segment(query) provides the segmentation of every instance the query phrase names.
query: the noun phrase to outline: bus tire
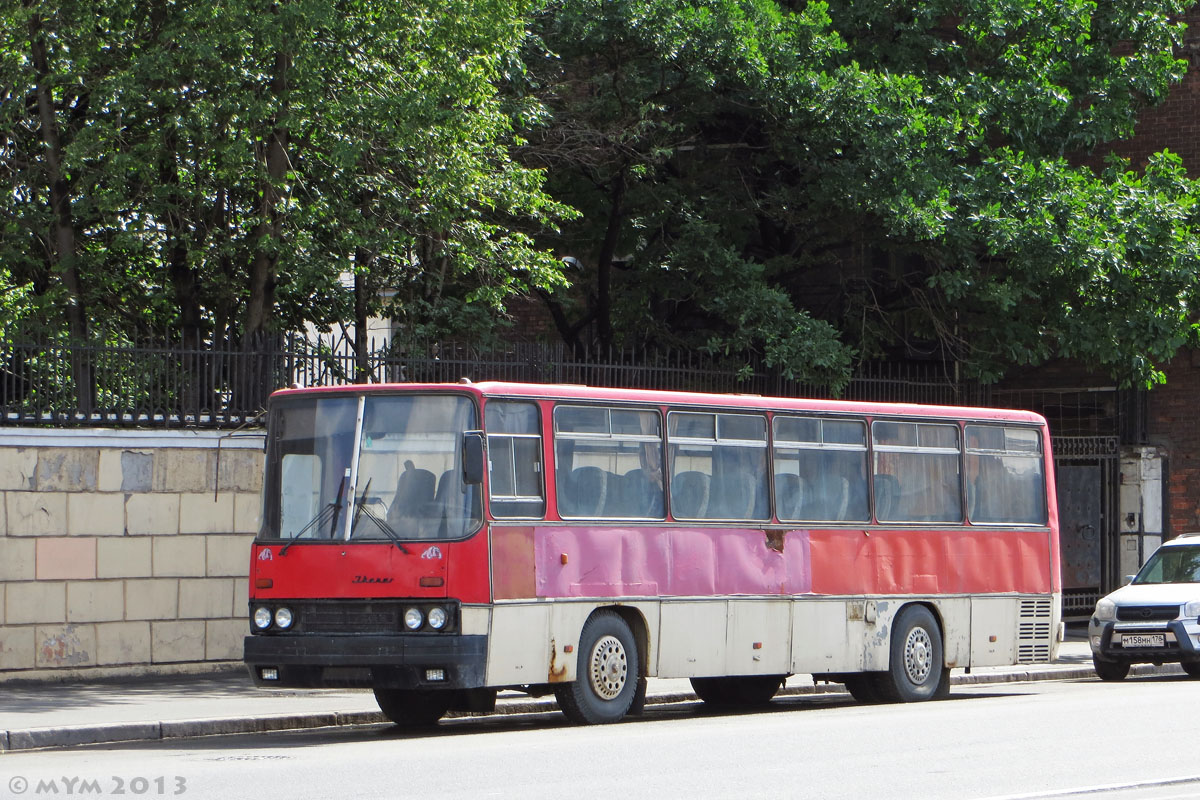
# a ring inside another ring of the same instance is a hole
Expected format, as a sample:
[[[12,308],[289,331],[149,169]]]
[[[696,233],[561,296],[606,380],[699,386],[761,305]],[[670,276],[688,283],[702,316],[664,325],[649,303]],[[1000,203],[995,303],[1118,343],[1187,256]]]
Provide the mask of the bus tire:
[[[765,705],[770,702],[786,679],[785,675],[766,675],[764,676],[744,676],[691,678],[691,684],[696,695],[704,702],[709,705],[724,707],[752,707]]]
[[[877,686],[878,682],[875,675],[868,673],[844,675],[843,683],[854,700],[861,703],[879,703],[882,699]]]
[[[579,724],[603,724],[619,721],[628,713],[633,705],[639,682],[639,657],[636,641],[627,623],[615,612],[608,610],[598,610],[589,617],[581,632],[576,680],[556,687],[555,692],[559,706],[568,719]]]
[[[375,688],[373,693],[384,716],[401,728],[412,730],[432,727],[444,716],[450,706],[450,695],[446,692],[421,691]]]
[[[901,610],[893,623],[889,669],[881,674],[877,686],[883,699],[894,702],[913,702],[933,699],[937,696],[944,677],[943,652],[940,629],[934,616],[928,608],[920,605],[910,605]],[[948,690],[948,678],[945,683]]]

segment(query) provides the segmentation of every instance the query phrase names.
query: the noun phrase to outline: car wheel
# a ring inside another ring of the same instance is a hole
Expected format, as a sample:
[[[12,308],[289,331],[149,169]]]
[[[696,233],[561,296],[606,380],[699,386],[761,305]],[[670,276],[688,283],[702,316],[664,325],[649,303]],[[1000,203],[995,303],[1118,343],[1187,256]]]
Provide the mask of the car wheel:
[[[1128,675],[1130,668],[1130,663],[1121,661],[1107,661],[1094,656],[1093,659],[1094,669],[1102,681],[1119,681],[1124,679]]]

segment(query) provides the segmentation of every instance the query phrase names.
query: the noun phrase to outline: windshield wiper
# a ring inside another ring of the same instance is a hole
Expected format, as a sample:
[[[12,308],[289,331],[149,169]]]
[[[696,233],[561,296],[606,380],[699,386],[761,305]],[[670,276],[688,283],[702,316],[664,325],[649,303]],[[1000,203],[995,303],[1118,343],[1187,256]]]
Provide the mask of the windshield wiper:
[[[306,533],[311,529],[317,526],[323,525],[324,521],[332,516],[332,521],[330,525],[329,539],[333,539],[336,533],[337,523],[343,503],[344,491],[349,471],[348,469],[339,487],[335,501],[324,506],[313,519],[308,522],[291,540],[280,549],[279,555],[284,556],[289,548]]]
[[[400,535],[384,520],[363,503],[359,507],[356,513],[356,525],[357,523],[357,514],[364,515],[380,529],[388,539],[390,539],[404,554],[410,554],[410,552],[402,543]]]
[[[373,478],[369,478],[363,491],[359,498],[355,502],[355,507],[354,516],[352,521],[348,538],[353,537],[354,531],[365,508],[367,498],[371,482]]]
[[[340,503],[331,502],[327,504],[280,549],[279,554],[282,557],[290,547],[312,529],[320,527],[332,516],[336,516],[337,509],[340,507]]]

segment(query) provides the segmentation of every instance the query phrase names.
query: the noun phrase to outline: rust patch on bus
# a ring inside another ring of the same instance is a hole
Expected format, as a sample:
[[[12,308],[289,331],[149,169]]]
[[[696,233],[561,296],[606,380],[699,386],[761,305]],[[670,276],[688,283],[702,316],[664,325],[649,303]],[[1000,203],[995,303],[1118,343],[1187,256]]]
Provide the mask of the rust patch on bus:
[[[557,660],[557,649],[555,640],[552,639],[550,645],[550,658],[548,674],[548,682],[553,683],[564,682],[566,673],[566,664],[558,665]]]
[[[765,530],[766,544],[768,548],[779,553],[783,553],[786,533],[785,531],[777,530]]]

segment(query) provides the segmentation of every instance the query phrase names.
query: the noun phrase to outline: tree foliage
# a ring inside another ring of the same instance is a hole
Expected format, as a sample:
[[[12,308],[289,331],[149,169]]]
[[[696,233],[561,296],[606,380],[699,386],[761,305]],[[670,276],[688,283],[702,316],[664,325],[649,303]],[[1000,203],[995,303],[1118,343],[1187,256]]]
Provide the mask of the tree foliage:
[[[163,2],[4,0],[0,5],[0,314],[8,336],[44,334],[91,340],[166,331],[186,345],[239,339],[250,347],[280,331],[354,323],[361,340],[367,316],[383,310],[414,336],[488,332],[512,293],[538,291],[564,339],[575,345],[679,345],[728,354],[738,364],[757,354],[794,377],[841,387],[857,359],[899,354],[950,359],[985,380],[1059,356],[1074,356],[1129,383],[1154,383],[1176,348],[1196,341],[1196,186],[1170,153],[1139,166],[1103,158],[1106,142],[1131,135],[1139,110],[1162,99],[1184,67],[1174,55],[1186,0],[843,0],[242,0]]]
[[[537,19],[537,44],[526,52],[532,78],[518,89],[542,98],[553,113],[550,127],[532,132],[523,159],[549,169],[554,195],[584,211],[552,244],[587,267],[578,277],[585,290],[546,295],[564,338],[689,343],[758,353],[797,376],[840,385],[855,357],[921,353],[957,361],[978,378],[995,379],[1014,366],[1073,355],[1132,384],[1160,381],[1162,362],[1197,336],[1192,311],[1200,266],[1195,241],[1196,189],[1175,157],[1164,153],[1142,169],[1096,156],[1108,141],[1131,135],[1138,111],[1163,97],[1184,67],[1175,57],[1184,2],[1017,0],[790,2],[771,0],[554,0]]]
[[[380,309],[381,287],[397,287],[396,297],[455,319],[454,309],[472,302],[494,309],[512,292],[561,282],[560,263],[530,238],[571,212],[544,194],[541,174],[512,161],[514,118],[497,88],[524,35],[525,0],[227,0],[190,3],[11,0],[0,5],[0,258],[6,285],[27,287],[46,309],[79,309],[79,324],[66,328],[52,315],[23,317],[19,333],[57,333],[88,340],[99,326],[126,335],[168,331],[187,345],[241,339],[252,345],[277,332],[356,321]],[[355,287],[344,286],[343,274],[354,275]]]

